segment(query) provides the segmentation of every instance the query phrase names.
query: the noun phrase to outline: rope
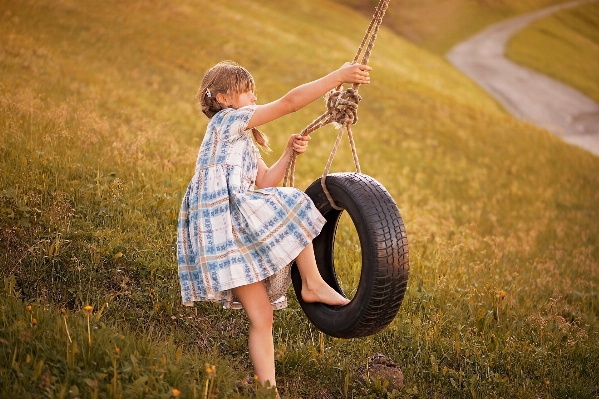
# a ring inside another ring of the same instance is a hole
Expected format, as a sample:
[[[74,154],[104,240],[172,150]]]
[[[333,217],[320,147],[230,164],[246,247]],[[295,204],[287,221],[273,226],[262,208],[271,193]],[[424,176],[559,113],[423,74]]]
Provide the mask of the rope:
[[[358,103],[362,100],[358,92],[360,83],[354,83],[351,88],[342,91],[341,85],[331,91],[325,95],[325,100],[327,111],[313,121],[299,134],[305,136],[332,122],[339,131],[335,144],[329,158],[321,179],[323,190],[333,208],[339,210],[343,210],[335,204],[326,186],[325,181],[342,138],[344,130],[347,131],[356,171],[361,172],[359,161],[351,129],[351,125],[356,123],[358,119],[357,114]],[[390,0],[380,0],[352,63],[357,63],[363,50],[361,64],[367,65],[375,41]],[[296,160],[298,153],[293,150],[287,165],[283,185],[293,187]]]

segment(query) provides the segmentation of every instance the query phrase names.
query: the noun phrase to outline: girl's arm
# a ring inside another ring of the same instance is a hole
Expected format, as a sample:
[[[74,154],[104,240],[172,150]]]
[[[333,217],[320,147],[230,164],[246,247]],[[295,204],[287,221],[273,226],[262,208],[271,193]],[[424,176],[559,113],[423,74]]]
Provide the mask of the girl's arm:
[[[294,150],[300,154],[304,153],[307,149],[308,141],[312,138],[309,136],[302,136],[298,134],[294,134],[290,138],[286,147],[280,159],[273,164],[269,169],[261,158],[258,161],[258,171],[256,179],[256,185],[259,189],[278,186],[283,179],[289,158]]]
[[[346,63],[339,69],[317,80],[296,87],[279,99],[267,104],[258,107],[249,122],[246,128],[251,128],[259,126],[300,109],[321,97],[329,91],[338,86],[344,83],[355,83],[366,84],[370,82],[368,71],[373,69],[366,65]]]

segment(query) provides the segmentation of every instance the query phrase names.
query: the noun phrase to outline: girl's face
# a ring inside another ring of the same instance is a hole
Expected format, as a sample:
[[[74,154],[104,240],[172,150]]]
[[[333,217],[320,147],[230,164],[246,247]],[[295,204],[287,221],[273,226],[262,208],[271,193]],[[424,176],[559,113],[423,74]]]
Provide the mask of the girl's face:
[[[216,97],[217,101],[226,107],[231,107],[235,109],[238,109],[245,106],[255,104],[258,99],[252,90],[245,92],[238,95],[231,95],[223,93],[218,93]]]
[[[246,91],[248,92],[241,93],[236,100],[233,95],[232,104],[233,108],[237,109],[248,105],[252,105],[256,103],[257,99],[257,98],[253,91]]]

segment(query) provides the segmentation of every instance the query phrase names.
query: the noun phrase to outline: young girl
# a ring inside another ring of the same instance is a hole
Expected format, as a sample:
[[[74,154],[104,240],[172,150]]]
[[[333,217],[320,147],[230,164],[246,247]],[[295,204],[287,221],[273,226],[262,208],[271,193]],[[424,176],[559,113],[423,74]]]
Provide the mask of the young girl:
[[[369,83],[369,66],[348,63],[318,80],[296,87],[279,99],[265,105],[256,105],[255,84],[252,76],[246,69],[232,62],[221,62],[206,72],[197,95],[202,111],[210,120],[198,156],[195,172],[182,202],[178,227],[178,268],[183,304],[192,305],[194,301],[215,301],[227,308],[244,308],[249,318],[249,354],[260,382],[275,385],[274,351],[272,334],[273,310],[286,307],[286,292],[290,284],[289,265],[295,259],[302,278],[302,299],[307,302],[320,302],[330,305],[346,305],[349,301],[330,287],[321,277],[317,268],[311,241],[320,233],[325,221],[308,196],[295,188],[276,188],[282,180],[291,152],[305,153],[310,136],[292,135],[280,159],[268,169],[253,141],[264,149],[268,149],[266,137],[255,128],[304,107],[342,83]]]

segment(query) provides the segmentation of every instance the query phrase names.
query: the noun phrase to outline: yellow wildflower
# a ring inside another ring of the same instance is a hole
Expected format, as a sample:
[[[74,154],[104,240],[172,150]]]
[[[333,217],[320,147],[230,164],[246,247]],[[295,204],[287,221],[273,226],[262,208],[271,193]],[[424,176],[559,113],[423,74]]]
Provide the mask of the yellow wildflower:
[[[209,374],[214,374],[216,371],[216,365],[210,365],[209,363],[205,363],[206,372]]]

